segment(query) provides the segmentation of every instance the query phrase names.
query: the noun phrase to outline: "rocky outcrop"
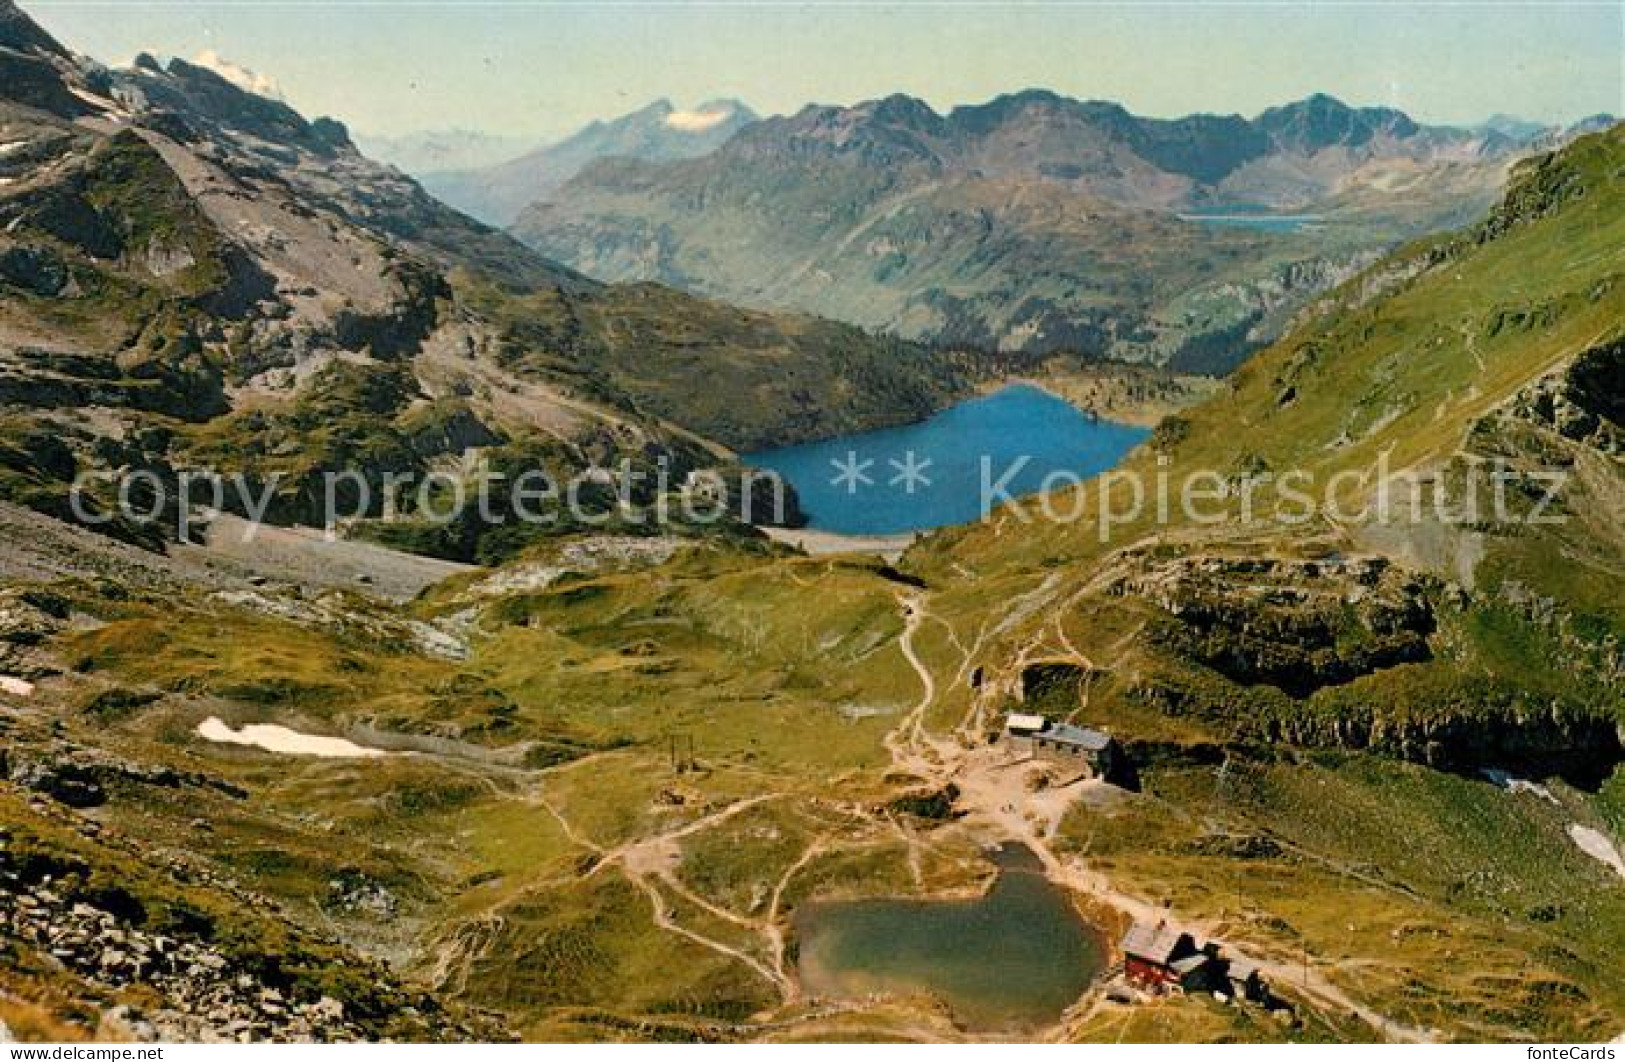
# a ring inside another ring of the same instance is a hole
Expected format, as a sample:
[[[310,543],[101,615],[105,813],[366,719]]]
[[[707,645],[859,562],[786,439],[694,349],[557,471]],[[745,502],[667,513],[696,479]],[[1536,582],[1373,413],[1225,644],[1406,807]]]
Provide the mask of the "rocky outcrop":
[[[63,294],[72,279],[67,264],[55,250],[47,246],[27,244],[14,244],[10,246],[0,246],[0,283],[10,285],[30,294],[53,298]]]
[[[1308,748],[1335,748],[1378,753],[1444,770],[1470,772],[1485,768],[1514,769],[1537,777],[1562,776],[1586,787],[1597,785],[1624,758],[1620,725],[1611,720],[1493,701],[1425,718],[1392,718],[1373,706],[1366,712],[1343,712],[1334,717],[1309,713],[1261,722],[1257,737],[1264,741],[1278,741]]]
[[[59,65],[40,55],[0,47],[0,85],[4,85],[6,96],[23,104],[66,118],[72,118],[91,113],[92,109],[70,90]]]
[[[68,615],[67,604],[48,592],[10,590],[0,592],[0,675],[25,680],[35,680],[59,673],[60,665],[45,643],[51,636],[61,630]],[[0,763],[4,762],[4,752],[0,750]]]
[[[387,273],[400,290],[397,299],[381,313],[371,314],[342,309],[335,315],[332,328],[335,341],[341,349],[368,353],[379,359],[397,359],[417,352],[439,322],[438,300],[450,298],[451,291],[444,278],[421,265],[397,262]]]
[[[109,406],[167,415],[194,422],[208,419],[226,410],[221,377],[218,370],[194,358],[174,361],[149,360],[122,370],[113,359],[30,348],[9,359],[0,351],[0,404],[39,409],[81,408],[88,406]]]
[[[1625,337],[1592,347],[1580,355],[1565,371],[1538,379],[1515,397],[1507,411],[1513,416],[1549,429],[1569,440],[1615,456],[1625,455],[1625,390],[1619,383],[1625,379]]]
[[[67,603],[56,595],[48,592],[13,588],[0,591],[0,643],[21,646],[36,646],[62,629],[69,613]]]
[[[1226,558],[1206,558],[1169,565],[1139,578],[1136,586],[1167,613],[1167,619],[1152,626],[1154,643],[1243,685],[1269,684],[1298,699],[1385,668],[1429,659],[1434,620],[1425,585],[1392,568],[1379,558],[1333,564]]]
[[[290,985],[276,986],[233,954],[197,935],[174,930],[159,932],[145,926],[148,914],[132,894],[115,889],[93,897],[79,886],[81,868],[33,854],[18,857],[10,852],[8,830],[0,825],[0,938],[19,942],[109,993],[140,986],[157,1004],[114,1006],[103,1017],[141,1041],[339,1042],[377,1039],[379,1014],[362,1014],[351,1004]],[[474,1029],[417,1012],[402,993],[392,1003],[406,1019],[416,1020],[421,1038],[472,1039]],[[387,998],[390,975],[379,969],[380,993]]]
[[[0,749],[0,778],[42,794],[70,808],[82,809],[104,805],[114,787],[130,785],[176,789],[184,787],[205,788],[238,800],[246,797],[246,791],[233,784],[204,773],[133,761],[102,749],[93,749],[54,737]],[[0,716],[0,732],[4,732],[4,719]]]

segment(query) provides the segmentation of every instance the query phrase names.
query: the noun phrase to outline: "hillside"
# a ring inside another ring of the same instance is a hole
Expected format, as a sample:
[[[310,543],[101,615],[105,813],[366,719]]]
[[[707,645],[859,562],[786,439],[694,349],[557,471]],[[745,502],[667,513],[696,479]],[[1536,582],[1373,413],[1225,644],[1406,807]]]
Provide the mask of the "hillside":
[[[1176,120],[1140,119],[1115,104],[1077,101],[1035,89],[940,115],[919,100],[899,95],[850,107],[816,106],[748,126],[710,155],[664,163],[604,159],[522,214],[512,230],[530,245],[591,275],[613,280],[654,280],[760,307],[794,307],[909,337],[1036,354],[1067,351],[1202,371],[1226,371],[1279,331],[1304,300],[1340,281],[1407,236],[1464,223],[1493,200],[1507,164],[1530,147],[1504,133],[1421,126],[1395,110],[1350,107],[1323,95],[1269,110],[1253,119],[1199,115]],[[1190,222],[1181,216],[1262,214],[1307,215],[1307,222],[1268,227]]]
[[[1617,382],[1625,371],[1625,130],[1618,126],[1518,167],[1503,203],[1471,229],[1411,246],[1318,302],[1307,321],[1236,374],[1228,393],[1161,425],[1154,449],[1121,470],[1148,483],[1208,471],[1208,521],[1154,519],[1154,507],[1099,532],[1102,511],[1127,512],[1127,481],[1053,502],[1067,523],[1002,511],[988,523],[936,536],[905,559],[937,588],[928,607],[955,631],[983,685],[954,694],[941,717],[976,731],[1045,664],[1070,666],[1081,684],[1045,705],[1107,727],[1141,757],[1144,796],[1100,811],[1074,807],[1057,826],[1056,849],[1079,875],[1106,875],[1113,890],[1278,954],[1306,948],[1329,983],[1399,1023],[1388,1035],[1539,1039],[1559,1013],[1607,1039],[1622,1022],[1617,982],[1605,972],[1625,930],[1618,876],[1567,843],[1574,829],[1625,830],[1625,695],[1621,427]],[[1302,517],[1297,495],[1330,487],[1346,513]],[[1548,780],[1539,790],[1497,789],[1507,775]],[[1477,478],[1484,509],[1465,509],[1467,480]],[[1472,970],[1452,971],[1448,954],[1474,954]],[[1496,478],[1507,500],[1504,515],[1489,507]],[[1392,510],[1375,508],[1385,475]],[[1547,879],[1534,865],[1572,868]]]
[[[5,497],[68,518],[67,483],[139,467],[165,483],[198,468],[275,486],[269,512],[278,521],[318,522],[323,477],[348,467],[423,480],[433,469],[528,463],[562,483],[593,465],[667,466],[678,485],[693,469],[730,463],[729,448],[760,447],[897,422],[933,411],[968,386],[963,369],[950,357],[804,316],[745,311],[649,285],[605,286],[559,266],[432,198],[410,179],[359,154],[339,122],[306,119],[280,102],[252,95],[199,65],[140,56],[130,69],[110,71],[70,55],[7,3],[5,61],[31,73],[0,84],[0,391],[1,491]],[[407,527],[391,540],[468,559],[487,530],[469,525],[447,533]],[[108,531],[153,545],[152,532],[113,523]]]

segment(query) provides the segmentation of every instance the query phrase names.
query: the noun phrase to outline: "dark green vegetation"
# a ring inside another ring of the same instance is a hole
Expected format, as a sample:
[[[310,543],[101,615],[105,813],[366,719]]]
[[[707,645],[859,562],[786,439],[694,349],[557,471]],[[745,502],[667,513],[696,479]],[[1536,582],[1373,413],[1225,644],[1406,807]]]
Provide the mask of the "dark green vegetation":
[[[520,297],[482,287],[469,302],[504,327],[498,360],[517,376],[562,379],[573,391],[627,413],[673,423],[738,452],[920,420],[967,393],[982,372],[977,359],[869,334],[858,328],[804,315],[776,315],[747,311],[650,283],[609,286],[589,297],[569,298],[556,289],[539,290]]]

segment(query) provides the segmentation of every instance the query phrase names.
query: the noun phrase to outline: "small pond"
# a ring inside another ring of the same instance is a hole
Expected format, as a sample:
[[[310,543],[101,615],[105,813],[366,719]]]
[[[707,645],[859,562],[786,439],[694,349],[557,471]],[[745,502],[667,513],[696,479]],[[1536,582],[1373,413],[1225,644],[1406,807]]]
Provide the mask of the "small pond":
[[[992,854],[1001,871],[989,892],[977,898],[944,900],[882,899],[811,903],[796,911],[795,921],[800,947],[798,970],[807,993],[828,998],[861,998],[872,993],[926,992],[944,1001],[960,1024],[973,1031],[1019,1033],[1051,1024],[1076,1001],[1103,969],[1106,953],[1099,933],[1079,916],[1066,892],[1047,880],[1036,857],[1025,846],[1007,845]]]

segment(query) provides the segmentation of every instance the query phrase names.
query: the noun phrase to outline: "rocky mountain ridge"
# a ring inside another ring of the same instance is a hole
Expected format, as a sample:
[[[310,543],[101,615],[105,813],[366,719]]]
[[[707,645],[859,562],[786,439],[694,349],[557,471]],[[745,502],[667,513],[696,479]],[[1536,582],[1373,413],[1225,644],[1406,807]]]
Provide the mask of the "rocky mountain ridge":
[[[549,198],[570,179],[601,158],[627,158],[650,162],[698,157],[714,150],[758,118],[747,105],[735,100],[711,100],[691,110],[680,110],[664,98],[617,119],[593,122],[567,138],[481,169],[428,169],[417,174],[429,191],[458,209],[493,225],[510,225],[528,204]]]
[[[940,114],[919,99],[898,95],[847,107],[815,106],[748,125],[710,155],[674,162],[602,159],[519,217],[512,230],[533,246],[590,274],[614,280],[655,280],[757,306],[797,307],[909,337],[1042,356],[1061,351],[1210,372],[1225,372],[1282,329],[1292,310],[1405,238],[1468,221],[1493,201],[1508,164],[1538,144],[1500,131],[1424,126],[1388,108],[1355,108],[1323,95],[1268,110],[1256,117],[1197,115],[1179,119],[1138,118],[1119,105],[1030,90]],[[1276,225],[1255,216],[1272,212],[1308,216]]]

